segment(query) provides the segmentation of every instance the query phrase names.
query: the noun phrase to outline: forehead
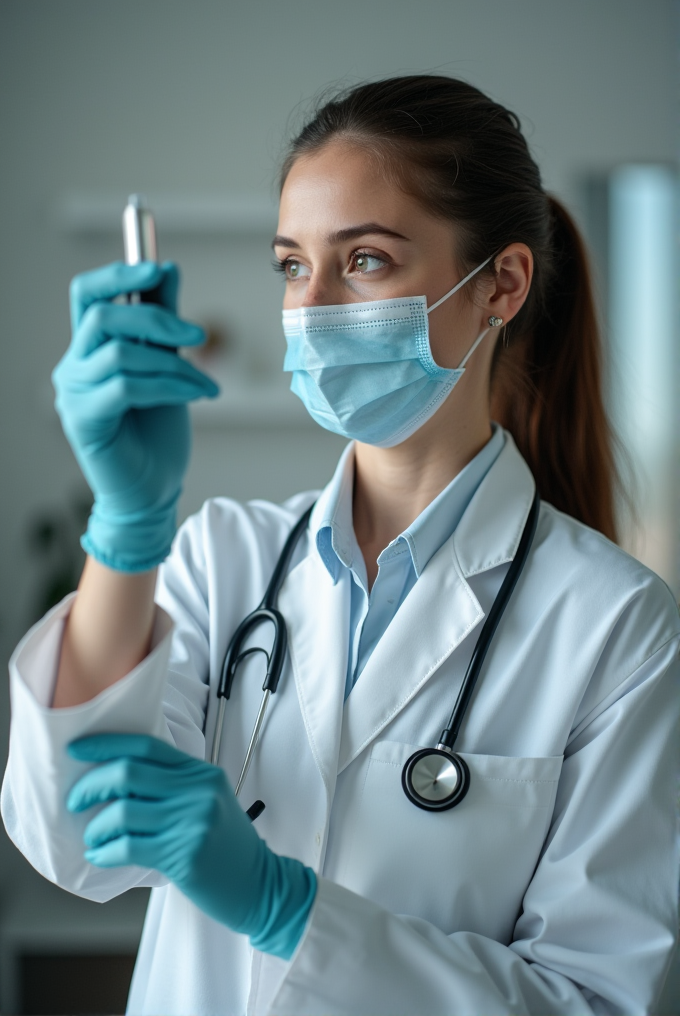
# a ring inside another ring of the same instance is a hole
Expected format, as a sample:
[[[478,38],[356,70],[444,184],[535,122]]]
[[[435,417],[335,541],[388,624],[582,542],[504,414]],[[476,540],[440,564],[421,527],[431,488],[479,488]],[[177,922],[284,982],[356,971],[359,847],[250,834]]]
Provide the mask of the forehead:
[[[385,172],[378,157],[363,149],[346,142],[335,141],[327,144],[318,151],[298,157],[291,168],[282,190],[280,205],[279,232],[291,235],[290,230],[317,228],[330,232],[354,223],[368,221],[379,221],[402,233],[405,224],[430,218],[423,206],[413,197],[402,190]]]

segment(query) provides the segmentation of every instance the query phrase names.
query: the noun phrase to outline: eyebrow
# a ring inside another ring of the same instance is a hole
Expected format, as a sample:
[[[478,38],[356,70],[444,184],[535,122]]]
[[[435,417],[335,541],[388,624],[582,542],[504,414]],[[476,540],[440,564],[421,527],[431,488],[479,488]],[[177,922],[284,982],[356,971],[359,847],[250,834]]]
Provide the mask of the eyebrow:
[[[407,237],[378,223],[368,222],[337,231],[328,235],[326,242],[330,245],[356,239],[366,235],[379,235],[407,241]],[[294,239],[281,235],[277,235],[272,242],[272,248],[279,246],[295,249],[300,249],[300,245]]]

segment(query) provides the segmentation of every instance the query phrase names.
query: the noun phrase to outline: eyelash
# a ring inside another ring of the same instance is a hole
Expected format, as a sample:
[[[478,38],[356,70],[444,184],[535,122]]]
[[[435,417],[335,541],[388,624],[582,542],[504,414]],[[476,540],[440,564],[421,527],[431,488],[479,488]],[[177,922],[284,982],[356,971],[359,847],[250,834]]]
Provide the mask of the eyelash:
[[[274,258],[272,261],[272,267],[274,271],[284,276],[289,263],[298,263],[294,257],[290,256],[284,259]],[[371,257],[381,261],[386,265],[389,263],[386,258],[373,254],[369,250],[357,249],[351,253],[351,260],[361,256]]]

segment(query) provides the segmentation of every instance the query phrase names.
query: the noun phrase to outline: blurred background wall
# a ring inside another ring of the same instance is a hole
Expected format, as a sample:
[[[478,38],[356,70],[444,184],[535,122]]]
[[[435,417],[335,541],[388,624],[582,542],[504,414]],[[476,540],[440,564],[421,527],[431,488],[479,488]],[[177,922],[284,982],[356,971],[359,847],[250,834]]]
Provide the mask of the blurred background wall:
[[[128,192],[144,191],[157,206],[161,253],[183,264],[185,313],[210,327],[217,354],[206,364],[227,383],[222,405],[197,413],[194,453],[181,510],[185,515],[213,493],[281,499],[297,490],[325,484],[343,443],[307,422],[278,376],[283,346],[279,322],[280,284],[271,271],[269,243],[275,222],[273,181],[283,140],[320,89],[371,77],[426,71],[460,75],[518,112],[548,187],[566,200],[590,236],[598,265],[603,316],[611,317],[611,173],[632,164],[671,166],[676,158],[677,40],[676,6],[669,0],[380,0],[335,3],[300,0],[114,0],[2,0],[0,7],[0,346],[0,656],[3,662],[44,603],[69,583],[88,494],[52,409],[48,375],[69,341],[67,286],[72,274],[121,256],[118,216]],[[143,893],[100,907],[73,899],[40,879],[0,832],[0,1011],[36,1011],[22,987],[17,955],[64,950],[133,954],[144,908]],[[675,442],[659,468],[672,478],[662,492],[665,535],[651,560],[677,589],[677,538],[673,515]],[[673,315],[666,317],[664,347],[668,442],[674,434]],[[4,758],[10,712],[5,682],[0,691],[0,763]],[[633,363],[657,361],[643,349],[633,352]],[[655,399],[654,381],[644,398]]]

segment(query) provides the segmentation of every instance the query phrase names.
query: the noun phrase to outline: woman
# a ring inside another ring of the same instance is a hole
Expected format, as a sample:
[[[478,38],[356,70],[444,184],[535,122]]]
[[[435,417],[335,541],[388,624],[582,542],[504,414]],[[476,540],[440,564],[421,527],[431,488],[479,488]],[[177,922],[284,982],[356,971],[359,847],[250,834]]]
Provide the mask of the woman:
[[[78,591],[29,633],[12,660],[13,732],[2,803],[6,825],[16,844],[45,876],[88,899],[104,900],[137,884],[154,886],[129,1002],[131,1013],[452,1014],[649,1012],[663,983],[676,933],[677,609],[663,582],[614,546],[612,448],[601,397],[598,341],[583,247],[566,211],[545,193],[515,117],[466,83],[420,75],[359,86],[322,107],[293,142],[283,168],[275,267],[285,276],[284,322],[294,389],[320,424],[352,439],[328,488],[276,505],[214,499],[175,533],[175,508],[188,455],[186,402],[216,388],[171,349],[200,342],[202,333],[176,316],[177,275],[172,265],[113,266],[76,278],[72,289],[73,343],[55,373],[58,410],[96,501],[84,542],[89,555]],[[242,790],[244,805],[261,798],[267,808],[252,824],[233,794],[261,698],[256,654],[244,659],[228,701],[217,765],[209,764],[218,711],[216,690],[227,645],[242,619],[261,602],[287,536],[315,501],[284,575],[277,605],[286,621],[290,653]],[[455,738],[455,764],[419,798],[403,767],[417,750],[438,744],[483,625],[514,559],[528,547],[528,555]],[[160,286],[163,306],[113,303],[116,296]],[[456,806],[427,811],[428,802],[452,788]],[[530,528],[536,487],[542,501],[534,535]]]

